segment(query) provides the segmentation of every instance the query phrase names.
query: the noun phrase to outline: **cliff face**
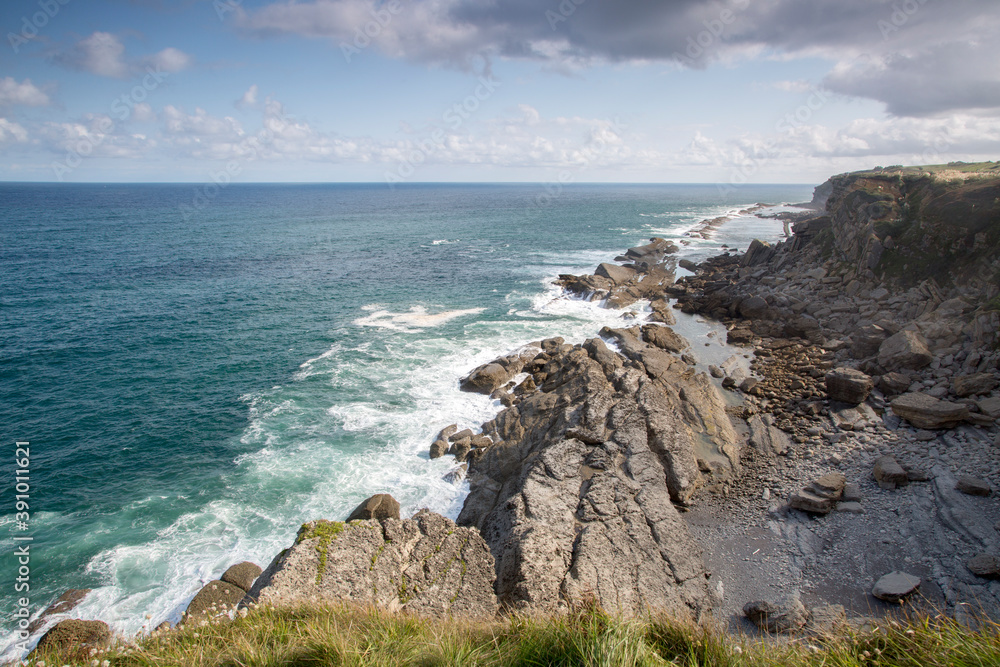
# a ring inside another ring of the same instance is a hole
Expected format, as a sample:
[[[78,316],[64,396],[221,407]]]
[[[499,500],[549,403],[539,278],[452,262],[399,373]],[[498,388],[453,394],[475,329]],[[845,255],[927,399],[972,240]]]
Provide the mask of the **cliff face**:
[[[959,286],[967,288],[974,299],[984,301],[998,296],[1000,280],[1000,170],[993,167],[972,173],[944,170],[901,169],[851,173],[835,176],[817,190],[817,195],[828,192],[825,208],[830,220],[829,234],[821,240],[832,259],[849,264],[859,276],[886,281],[905,288],[932,278],[941,287]]]

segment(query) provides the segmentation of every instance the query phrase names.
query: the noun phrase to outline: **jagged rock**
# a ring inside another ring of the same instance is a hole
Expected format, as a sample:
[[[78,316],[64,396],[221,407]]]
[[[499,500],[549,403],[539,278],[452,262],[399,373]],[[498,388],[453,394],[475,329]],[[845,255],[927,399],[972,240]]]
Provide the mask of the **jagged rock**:
[[[965,420],[969,413],[967,405],[940,400],[922,392],[910,392],[893,399],[890,404],[894,413],[919,428],[926,429],[939,429],[953,427]]]
[[[886,339],[879,348],[878,355],[878,363],[888,371],[894,371],[902,369],[917,370],[926,366],[932,362],[933,358],[922,335],[916,332],[908,330],[902,330]]]
[[[304,524],[293,546],[279,554],[254,584],[248,596],[261,604],[288,605],[312,602],[372,604],[389,611],[401,611],[422,616],[453,616],[465,618],[493,618],[499,609],[492,585],[495,578],[493,556],[476,530],[456,526],[451,520],[424,509],[410,519],[367,520],[348,523],[317,521]]]
[[[874,324],[871,324],[860,327],[851,334],[851,353],[854,358],[859,359],[863,359],[877,354],[882,343],[889,337],[889,333],[882,327]]]
[[[219,580],[209,582],[201,589],[188,606],[181,623],[192,623],[210,619],[222,615],[235,608],[243,599],[247,592],[238,586]]]
[[[775,249],[769,243],[763,242],[755,238],[749,246],[741,261],[741,266],[748,267],[763,264],[770,260],[775,255]]]
[[[967,475],[961,475],[957,481],[956,489],[959,491],[968,495],[979,496],[990,496],[992,492],[989,482]]]
[[[861,492],[860,485],[855,483],[846,483],[844,486],[841,499],[846,502],[850,502],[859,501],[863,499]]]
[[[249,591],[255,579],[261,574],[262,570],[259,566],[251,562],[245,561],[228,568],[221,577],[221,581],[231,584],[245,591]]]
[[[66,619],[58,623],[47,631],[38,642],[36,649],[40,651],[54,649],[63,653],[75,652],[81,649],[96,648],[101,648],[107,645],[111,639],[111,632],[109,627],[105,622],[73,619]]]
[[[476,369],[468,376],[462,380],[461,387],[463,391],[477,392],[478,393],[489,394],[502,386],[512,378],[513,374],[509,373],[506,368],[496,363],[490,363]]]
[[[685,503],[704,481],[696,459],[709,457],[726,462],[716,474],[732,474],[739,462],[738,440],[720,395],[706,374],[697,373],[673,356],[638,339],[639,329],[604,329],[601,335],[615,340],[628,362],[597,338],[559,353],[547,365],[552,371],[538,390],[482,426],[495,443],[470,465],[470,488],[458,524],[478,527],[497,560],[497,593],[501,604],[513,610],[548,613],[588,598],[615,612],[643,615],[650,607],[693,619],[709,610],[712,600],[700,551],[673,503]],[[695,453],[711,446],[702,457]]]
[[[873,470],[873,475],[881,488],[889,490],[908,484],[909,480],[908,474],[898,463],[892,456],[883,456],[876,460]]]
[[[602,263],[597,268],[595,272],[596,276],[607,278],[616,284],[620,284],[628,282],[637,276],[637,272],[633,269],[609,263]]]
[[[466,461],[469,454],[472,449],[471,438],[464,438],[459,440],[453,444],[449,451],[454,455],[456,461],[461,462]]]
[[[687,259],[682,259],[678,262],[678,266],[683,269],[693,272],[697,272],[698,266],[695,262]]]
[[[952,382],[952,388],[956,396],[963,397],[975,396],[988,393],[997,386],[997,378],[991,373],[976,373],[976,374],[960,376],[955,377]]]
[[[647,325],[642,327],[642,336],[645,341],[657,347],[673,353],[679,353],[683,350],[689,347],[689,343],[681,336],[677,334],[667,326]]]
[[[1000,558],[993,554],[987,553],[979,553],[967,562],[968,569],[975,575],[982,578],[992,579],[996,579],[1000,578]]]
[[[84,599],[91,589],[68,589],[58,598],[52,603],[34,620],[30,623],[27,629],[29,634],[33,634],[36,630],[42,627],[50,616],[65,613],[73,609]]]
[[[376,494],[364,501],[355,508],[348,517],[347,521],[374,519],[380,521],[389,518],[400,519],[400,504],[390,494]]]
[[[732,329],[727,332],[727,343],[731,345],[747,345],[753,341],[753,333],[751,329],[745,326]]]
[[[875,584],[872,591],[874,597],[887,602],[897,603],[915,591],[921,584],[920,578],[900,571],[893,571],[880,578]]]
[[[429,455],[431,459],[439,458],[447,454],[449,447],[449,443],[442,439],[438,439],[433,442],[430,448]]]
[[[758,386],[761,381],[754,377],[747,377],[739,383],[739,388],[742,392],[747,393],[753,392],[754,388]]]
[[[870,376],[855,369],[847,368],[837,368],[827,373],[825,377],[826,389],[831,400],[857,405],[865,401],[874,386]]]
[[[746,604],[743,609],[744,615],[760,629],[773,633],[786,633],[795,631],[805,626],[808,621],[808,613],[801,601],[798,591],[775,602],[763,601],[755,601]]]

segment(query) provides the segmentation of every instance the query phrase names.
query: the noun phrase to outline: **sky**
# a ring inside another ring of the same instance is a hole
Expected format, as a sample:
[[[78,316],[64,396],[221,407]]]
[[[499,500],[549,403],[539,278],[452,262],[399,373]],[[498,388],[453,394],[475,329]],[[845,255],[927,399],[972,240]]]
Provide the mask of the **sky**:
[[[173,0],[5,0],[0,11],[0,180],[87,182],[518,182],[819,183],[835,173],[882,166],[1000,159],[1000,2],[992,0]]]

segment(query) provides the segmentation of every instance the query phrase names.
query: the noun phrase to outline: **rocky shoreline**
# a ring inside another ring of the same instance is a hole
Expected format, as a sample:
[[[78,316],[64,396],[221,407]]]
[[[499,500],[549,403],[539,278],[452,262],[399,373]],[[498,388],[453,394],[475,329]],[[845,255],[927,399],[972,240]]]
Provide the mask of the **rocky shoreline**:
[[[653,609],[701,623],[712,617],[735,630],[824,632],[842,623],[860,624],[903,608],[936,608],[970,624],[978,616],[1000,618],[1000,473],[996,420],[1000,413],[997,297],[1000,291],[1000,182],[994,177],[945,182],[933,175],[878,172],[840,175],[816,189],[815,212],[789,217],[795,234],[775,246],[755,240],[743,255],[728,253],[697,264],[676,261],[677,246],[661,238],[630,250],[586,276],[559,276],[568,293],[619,309],[641,300],[650,303],[646,322],[626,321],[576,346],[557,338],[533,343],[470,372],[461,388],[491,395],[505,407],[477,433],[448,426],[431,443],[430,457],[455,456],[471,488],[457,523],[425,511],[405,520],[389,496],[369,499],[345,522],[318,521],[303,525],[294,545],[277,556],[250,587],[212,581],[196,598],[199,615],[232,613],[246,604],[350,601],[418,614],[488,617],[501,613],[551,613],[591,601],[619,614],[640,615]],[[725,322],[730,345],[741,346],[752,361],[700,368],[691,344],[672,330],[676,310]],[[694,274],[675,281],[678,266]],[[709,234],[720,218],[697,230]]]

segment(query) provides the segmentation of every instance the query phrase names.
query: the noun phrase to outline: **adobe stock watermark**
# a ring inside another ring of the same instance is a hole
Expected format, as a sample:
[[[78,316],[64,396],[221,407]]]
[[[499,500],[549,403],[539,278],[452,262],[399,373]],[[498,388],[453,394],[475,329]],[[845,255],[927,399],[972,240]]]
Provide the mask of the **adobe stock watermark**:
[[[887,41],[910,21],[929,0],[903,0],[892,4],[892,11],[887,20],[881,19],[877,21],[877,25],[883,37],[883,41]]]
[[[739,164],[735,165],[729,176],[728,182],[716,184],[719,194],[724,201],[739,187],[748,183],[753,176],[757,174],[764,165],[779,157],[780,151],[776,140],[772,139],[754,148]],[[828,103],[830,95],[821,89],[813,88],[802,104],[786,114],[775,123],[775,130],[790,137],[799,129],[807,125],[816,113]]]
[[[213,7],[220,21],[224,21],[226,14],[237,10],[242,4],[242,0],[213,0]]]
[[[372,43],[393,20],[393,18],[403,11],[404,5],[402,0],[390,0],[377,8],[373,6],[368,9],[372,18],[362,25],[356,26],[353,35],[352,43],[341,41],[339,45],[346,62],[350,63],[354,56],[358,55]]]
[[[435,127],[426,138],[416,141],[413,148],[409,149],[394,171],[386,171],[383,176],[390,189],[394,189],[395,185],[409,180],[423,163],[435,152],[441,150],[445,147],[448,135],[443,128]],[[490,75],[479,77],[478,84],[472,93],[443,112],[441,119],[452,131],[456,131],[477,112],[483,102],[490,98],[502,84]]]
[[[77,168],[116,128],[116,123],[110,116],[106,116],[97,121],[97,136],[90,134],[75,141],[68,149],[65,158],[61,161],[54,161],[51,165],[55,176],[60,182],[64,181],[65,176]],[[110,105],[110,112],[122,123],[131,116],[135,106],[145,101],[150,93],[158,88],[169,74],[157,67],[148,66],[144,78],[130,90],[113,100]]]
[[[289,124],[289,118],[280,110],[275,117],[266,118],[261,130],[243,140],[236,149],[241,157],[226,162],[223,169],[209,172],[209,180],[195,188],[190,204],[182,203],[177,206],[185,221],[203,210],[232,182],[234,177],[242,173],[244,164],[259,159],[261,150],[274,141],[276,134],[282,132]]]
[[[19,52],[20,47],[26,44],[31,40],[38,36],[40,31],[53,19],[60,13],[61,7],[67,5],[71,0],[38,0],[37,5],[40,9],[30,16],[26,15],[22,17],[21,30],[17,33],[9,32],[7,38],[15,55]]]
[[[581,151],[582,164],[574,169],[564,169],[559,172],[555,179],[542,183],[542,191],[532,199],[533,208],[539,209],[551,206],[564,192],[565,187],[576,182],[577,176],[591,167],[597,159],[606,154],[611,142],[604,137],[608,135],[600,135],[595,140],[593,144]],[[616,138],[620,138],[625,126],[621,124],[619,117],[615,117],[610,123],[609,132]]]
[[[558,11],[546,10],[545,17],[553,31],[557,30],[559,24],[567,21],[575,12],[578,7],[586,2],[586,0],[562,0],[557,7]]]
[[[695,67],[698,61],[709,53],[725,36],[726,31],[737,19],[737,11],[746,10],[750,4],[750,0],[733,0],[732,5],[734,9],[726,8],[720,11],[716,18],[703,20],[704,29],[692,36],[688,36],[684,53],[674,52],[671,57],[675,60],[689,67]]]
[[[13,590],[17,595],[13,619],[18,638],[15,647],[26,653],[28,649],[27,642],[30,635],[29,628],[32,613],[30,597],[31,584],[30,549],[33,538],[30,533],[30,441],[16,441],[14,454],[15,526],[16,533],[13,538],[15,549],[13,553],[17,567]]]

